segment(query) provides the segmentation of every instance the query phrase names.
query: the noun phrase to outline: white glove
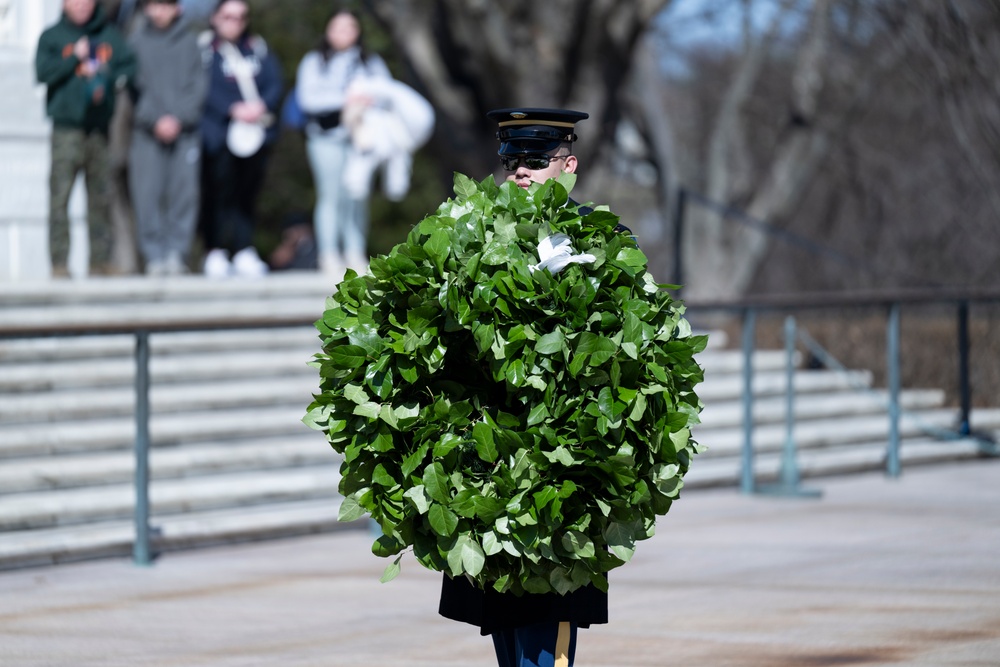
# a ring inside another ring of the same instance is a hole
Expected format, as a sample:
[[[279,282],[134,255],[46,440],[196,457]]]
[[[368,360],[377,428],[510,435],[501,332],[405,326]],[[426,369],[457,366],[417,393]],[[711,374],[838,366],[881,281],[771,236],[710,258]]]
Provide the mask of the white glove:
[[[567,235],[559,233],[543,239],[538,245],[539,261],[538,265],[529,265],[529,269],[532,273],[537,270],[548,269],[552,274],[556,274],[571,263],[581,264],[592,263],[596,261],[596,257],[590,254],[574,254],[570,239]]]

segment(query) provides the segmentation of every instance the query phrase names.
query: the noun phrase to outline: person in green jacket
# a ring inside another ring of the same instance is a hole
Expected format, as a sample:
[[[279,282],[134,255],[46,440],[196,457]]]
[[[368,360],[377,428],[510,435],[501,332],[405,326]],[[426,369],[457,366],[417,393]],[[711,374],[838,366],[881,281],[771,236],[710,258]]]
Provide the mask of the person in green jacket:
[[[114,109],[116,91],[128,83],[135,74],[136,61],[123,36],[106,18],[103,8],[94,0],[63,0],[63,12],[59,21],[43,32],[39,40],[35,65],[37,81],[47,86],[47,114],[52,119],[49,230],[50,253],[54,275],[66,275],[69,250],[68,201],[77,173],[84,172],[87,190],[91,273],[106,273],[110,271],[112,233],[108,209],[108,190],[111,178],[108,145],[108,129]]]

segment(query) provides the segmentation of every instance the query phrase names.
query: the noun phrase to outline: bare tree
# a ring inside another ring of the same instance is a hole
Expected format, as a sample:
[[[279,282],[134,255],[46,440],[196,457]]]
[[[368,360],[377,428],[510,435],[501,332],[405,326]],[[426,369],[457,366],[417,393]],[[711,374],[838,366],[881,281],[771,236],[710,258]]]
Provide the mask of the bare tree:
[[[367,5],[392,37],[394,44],[413,71],[413,76],[439,113],[434,147],[444,169],[461,171],[473,176],[489,174],[495,167],[493,131],[484,115],[489,109],[512,106],[549,106],[582,109],[591,113],[588,130],[582,134],[578,150],[585,163],[612,142],[620,116],[623,88],[630,74],[640,39],[654,18],[672,0],[506,0],[502,3],[483,0],[368,0]]]
[[[892,40],[886,40],[884,49],[869,49],[863,64],[845,53],[842,43],[850,38],[842,25],[836,31],[832,25],[833,11],[844,12],[846,5],[859,3],[817,0],[803,7],[801,3],[783,0],[766,30],[744,35],[745,50],[736,63],[711,124],[704,161],[703,192],[713,202],[742,209],[753,218],[782,229],[793,225],[793,218],[831,151],[862,113],[880,78],[898,61],[901,51]],[[734,223],[706,207],[693,208],[687,220],[684,253],[689,298],[730,298],[745,292],[766,256],[773,239],[758,229]],[[764,70],[777,59],[789,65],[776,70],[787,72],[785,101],[771,112],[785,117],[769,145],[763,146],[753,138],[762,132],[759,124],[748,122],[748,108],[758,96]],[[793,13],[805,11],[804,29],[791,42],[780,35]],[[865,26],[885,30],[871,15]]]

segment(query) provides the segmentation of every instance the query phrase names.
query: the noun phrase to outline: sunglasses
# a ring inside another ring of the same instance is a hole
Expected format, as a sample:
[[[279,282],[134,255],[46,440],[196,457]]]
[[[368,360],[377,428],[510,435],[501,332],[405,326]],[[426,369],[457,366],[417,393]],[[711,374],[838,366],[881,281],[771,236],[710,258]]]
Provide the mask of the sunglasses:
[[[520,156],[513,156],[501,155],[500,159],[503,170],[512,172],[516,171],[521,161],[530,170],[539,170],[547,168],[552,160],[565,159],[568,155],[552,156],[544,155]]]

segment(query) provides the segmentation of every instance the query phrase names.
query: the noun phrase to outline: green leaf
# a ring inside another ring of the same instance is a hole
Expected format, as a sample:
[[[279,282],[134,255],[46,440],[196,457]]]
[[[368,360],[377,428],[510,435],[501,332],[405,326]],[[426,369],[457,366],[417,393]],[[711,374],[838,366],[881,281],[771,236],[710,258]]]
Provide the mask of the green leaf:
[[[483,535],[483,550],[486,556],[490,556],[495,555],[503,551],[503,546],[502,541],[495,531],[489,530]]]
[[[496,460],[498,454],[494,438],[494,430],[487,423],[479,422],[473,428],[473,438],[476,444],[476,448],[479,458],[484,461],[492,463]]]
[[[422,484],[410,488],[405,491],[403,495],[411,501],[420,514],[424,514],[428,513],[430,506],[430,496],[425,492],[425,488]]]
[[[402,556],[400,555],[386,567],[379,581],[382,583],[386,583],[396,578],[401,571],[401,567],[400,563]]]
[[[391,487],[396,485],[397,481],[389,474],[384,465],[380,463],[376,467],[373,473],[372,479],[372,483],[385,487]]]
[[[475,181],[464,175],[456,172],[454,175],[454,182],[453,186],[455,194],[464,198],[469,198],[475,195],[480,190]]]
[[[556,593],[563,595],[575,589],[577,586],[567,570],[560,567],[553,569],[549,576],[549,582]]]
[[[430,506],[428,513],[428,518],[431,526],[436,533],[441,536],[446,537],[453,535],[458,525],[458,516],[452,511],[440,504],[435,503]]]
[[[449,486],[448,479],[444,472],[444,468],[440,462],[436,462],[426,467],[423,476],[423,484],[428,494],[431,498],[440,503],[445,503],[449,502]]]
[[[356,499],[352,497],[347,497],[342,500],[338,513],[338,521],[345,522],[351,522],[362,518],[367,515],[367,510],[360,506]]]
[[[346,369],[353,369],[361,366],[367,361],[367,354],[363,347],[352,345],[342,345],[329,350],[328,355],[328,360],[334,367]]]
[[[371,402],[370,401],[356,406],[353,410],[353,414],[365,417],[369,419],[378,419],[382,407],[379,403]]]
[[[426,457],[429,449],[429,443],[425,442],[412,453],[404,459],[401,468],[401,473],[403,477],[407,478],[414,473]],[[413,487],[423,489],[423,484]]]
[[[540,337],[535,347],[535,351],[539,354],[548,355],[554,354],[565,348],[565,338],[561,330],[557,329]]]
[[[347,384],[344,389],[344,396],[349,400],[359,405],[369,401],[369,396],[361,386],[351,384]]]
[[[566,532],[562,537],[561,542],[564,549],[574,558],[592,558],[596,553],[596,548],[593,541],[587,535],[580,531],[571,530]]]
[[[619,522],[611,522],[605,532],[605,536],[608,546],[612,553],[624,562],[630,561],[635,552],[635,543],[633,527]]]
[[[468,535],[460,535],[453,548],[449,550],[447,558],[452,576],[457,576],[466,573],[474,577],[481,572],[485,563],[485,555],[481,547]]]

